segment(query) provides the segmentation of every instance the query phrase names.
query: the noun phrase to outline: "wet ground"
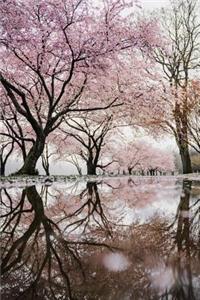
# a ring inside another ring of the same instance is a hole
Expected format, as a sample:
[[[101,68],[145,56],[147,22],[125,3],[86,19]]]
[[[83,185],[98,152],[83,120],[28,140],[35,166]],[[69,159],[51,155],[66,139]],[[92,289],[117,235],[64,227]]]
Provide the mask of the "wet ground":
[[[90,300],[132,300],[161,299],[200,300],[200,182],[170,178],[144,178],[114,178],[96,181],[60,183],[49,186],[38,185],[21,188],[0,188],[1,206],[1,287],[1,295],[3,300],[18,299],[22,300],[65,299]]]

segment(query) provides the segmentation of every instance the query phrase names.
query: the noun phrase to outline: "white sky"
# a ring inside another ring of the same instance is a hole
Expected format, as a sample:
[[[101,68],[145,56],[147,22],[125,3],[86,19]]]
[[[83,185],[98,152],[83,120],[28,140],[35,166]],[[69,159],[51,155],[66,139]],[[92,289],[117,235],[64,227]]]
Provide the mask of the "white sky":
[[[142,7],[146,9],[151,10],[158,8],[165,7],[165,6],[169,6],[170,2],[170,0],[140,0],[137,2],[140,2]]]

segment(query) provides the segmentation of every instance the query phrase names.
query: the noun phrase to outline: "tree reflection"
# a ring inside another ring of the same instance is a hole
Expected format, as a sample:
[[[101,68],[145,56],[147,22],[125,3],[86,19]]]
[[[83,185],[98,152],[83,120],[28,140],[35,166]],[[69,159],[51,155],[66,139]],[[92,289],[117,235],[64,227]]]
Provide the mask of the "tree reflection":
[[[199,245],[199,241],[194,241],[195,234],[194,229],[199,229],[199,200],[197,200],[191,204],[191,194],[192,182],[187,180],[183,181],[182,191],[179,204],[177,209],[177,213],[174,221],[168,228],[172,233],[174,237],[174,243],[172,247],[173,252],[170,254],[169,252],[168,260],[163,268],[165,273],[170,268],[171,272],[172,271],[169,277],[171,276],[171,280],[169,286],[165,286],[166,290],[164,294],[162,294],[161,299],[171,299],[184,300],[186,299],[195,300],[199,299],[200,295],[198,284],[198,276],[200,269],[199,263],[195,266],[196,261],[195,258],[198,251],[198,256],[200,250]],[[171,258],[173,254],[174,259]],[[195,225],[196,221],[198,224]]]
[[[200,290],[198,286],[200,273],[199,256],[200,247],[199,242],[199,199],[197,201],[198,189],[194,198],[194,184],[188,181],[184,181],[176,214],[173,221],[171,217],[159,215],[157,211],[141,221],[133,212],[139,208],[140,212],[149,211],[149,207],[154,206],[156,196],[161,192],[157,188],[157,184],[131,181],[125,182],[111,181],[103,183],[88,182],[80,187],[77,183],[60,188],[38,189],[34,186],[16,192],[11,189],[2,189],[0,194],[1,198],[2,215],[1,219],[2,229],[1,242],[2,263],[1,267],[2,277],[2,296],[4,300],[21,299],[47,300],[80,299],[98,300],[133,299],[165,299],[184,300],[189,299],[196,300],[200,298]],[[161,185],[169,193],[168,181]],[[129,218],[125,218],[127,213],[133,213]],[[126,224],[124,220],[129,220],[130,224]],[[175,182],[173,189],[177,188]]]
[[[43,202],[35,186],[29,187],[23,190],[21,196],[20,201],[15,201],[9,193],[5,189],[1,194],[2,204],[5,212],[2,216],[3,223],[2,230],[2,259],[1,270],[3,278],[3,285],[5,289],[3,292],[4,299],[10,299],[11,295],[15,299],[74,299],[72,287],[76,281],[80,281],[84,279],[84,270],[81,261],[81,253],[84,253],[86,247],[105,247],[112,249],[108,244],[89,239],[80,240],[78,241],[68,240],[64,234],[67,228],[83,226],[83,232],[89,224],[90,216],[104,230],[111,234],[106,217],[103,211],[96,184],[92,183],[88,183],[81,196],[83,196],[87,191],[88,199],[78,210],[66,217],[72,221],[62,231],[57,223],[48,217],[45,213]],[[86,215],[77,221],[73,220],[77,216],[82,214],[82,211],[85,206],[89,207]],[[6,283],[11,281],[15,283],[16,288],[9,291],[6,287]],[[99,219],[95,218],[95,213],[99,215]],[[73,272],[78,269],[79,273]]]
[[[191,191],[192,181],[184,181],[183,183],[182,192],[178,209],[177,229],[176,234],[175,240],[177,247],[178,253],[177,266],[178,282],[177,287],[174,292],[176,296],[175,300],[176,299],[197,299],[195,295],[192,278],[192,262],[192,258],[194,253],[199,247],[199,245],[194,243],[196,242],[193,239],[194,233],[192,229],[196,220],[195,215],[199,214],[199,210],[198,201],[192,205],[191,202]]]
[[[86,233],[89,228],[89,231],[93,230],[97,227],[104,230],[104,234],[111,237],[112,236],[111,223],[105,213],[105,206],[103,209],[102,203],[98,189],[97,182],[86,182],[86,188],[78,196],[80,200],[80,204],[79,204],[77,209],[73,210],[72,214],[65,214],[65,216],[59,220],[59,223],[65,222],[66,226],[64,228],[64,232],[73,232],[77,230],[78,227],[81,231],[82,235]]]
[[[185,250],[188,257],[190,256],[190,223],[189,219],[190,209],[190,204],[191,182],[184,181],[183,184],[182,193],[180,199],[180,203],[178,209],[178,217],[177,228],[176,241],[179,254],[180,252]]]

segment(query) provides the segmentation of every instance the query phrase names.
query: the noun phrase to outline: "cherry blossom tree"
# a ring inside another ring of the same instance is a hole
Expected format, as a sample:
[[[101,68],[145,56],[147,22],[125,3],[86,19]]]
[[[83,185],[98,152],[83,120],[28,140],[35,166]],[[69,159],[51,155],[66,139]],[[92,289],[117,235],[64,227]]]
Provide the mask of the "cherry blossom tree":
[[[99,77],[104,77],[104,84],[106,77],[105,71],[109,69],[113,61],[119,59],[117,55],[120,51],[136,47],[148,49],[153,33],[148,30],[148,24],[143,24],[132,28],[128,16],[123,16],[123,11],[131,7],[132,1],[106,1],[98,8],[93,7],[88,0],[44,1],[22,1],[10,0],[9,2],[1,1],[0,7],[1,15],[1,50],[0,54],[2,60],[0,77],[1,85],[7,99],[17,113],[24,117],[34,133],[34,142],[27,155],[24,164],[18,174],[34,174],[37,161],[43,152],[46,139],[61,123],[65,115],[73,112],[105,109],[117,104],[118,97],[107,98],[102,104],[98,97],[92,98],[93,94],[99,95],[102,86]],[[90,97],[84,97],[84,93],[88,94],[90,90],[92,93]]]
[[[113,115],[104,114],[98,115],[98,119],[93,117],[90,115],[86,115],[81,118],[75,118],[65,119],[65,123],[62,124],[61,130],[64,135],[64,153],[66,148],[65,145],[70,142],[72,146],[73,150],[68,149],[69,153],[71,152],[75,154],[79,157],[86,163],[87,171],[87,175],[96,175],[97,168],[104,169],[108,166],[114,162],[112,159],[107,162],[103,163],[103,158],[106,152],[111,152],[109,148],[109,139],[111,132],[116,126],[113,120]],[[74,162],[78,169],[77,159]]]
[[[128,142],[124,145],[118,148],[118,152],[116,154],[115,158],[118,163],[118,168],[127,172],[131,175],[134,172],[138,172],[143,175],[147,174],[154,175],[158,173],[174,171],[175,167],[173,154],[168,151],[157,148],[149,143],[142,141],[136,142]]]
[[[162,95],[158,98],[166,101],[169,113],[169,118],[164,119],[161,123],[163,129],[172,133],[175,137],[179,150],[182,162],[183,169],[183,173],[188,173],[192,172],[188,141],[188,122],[190,110],[189,105],[188,90],[191,80],[194,76],[198,76],[196,72],[199,68],[199,43],[200,23],[198,17],[198,1],[189,0],[185,1],[181,0],[171,1],[171,7],[167,10],[163,10],[161,15],[159,16],[161,21],[161,28],[163,32],[163,45],[155,50],[153,57],[155,61],[161,68],[158,72],[160,75],[160,81],[163,82]],[[155,120],[158,125],[159,117],[155,116]]]

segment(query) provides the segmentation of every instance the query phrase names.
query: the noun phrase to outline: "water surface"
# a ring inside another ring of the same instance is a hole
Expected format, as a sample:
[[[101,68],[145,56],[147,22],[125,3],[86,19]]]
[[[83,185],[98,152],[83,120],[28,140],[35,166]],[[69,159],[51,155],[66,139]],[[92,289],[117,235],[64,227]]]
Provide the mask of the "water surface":
[[[166,299],[200,299],[200,182],[170,178],[133,178],[122,178],[88,182],[73,182],[48,186],[37,185],[24,188],[2,188],[0,193],[1,199],[1,265],[2,283],[1,292],[3,300],[20,299],[48,300],[55,299],[99,300]]]

